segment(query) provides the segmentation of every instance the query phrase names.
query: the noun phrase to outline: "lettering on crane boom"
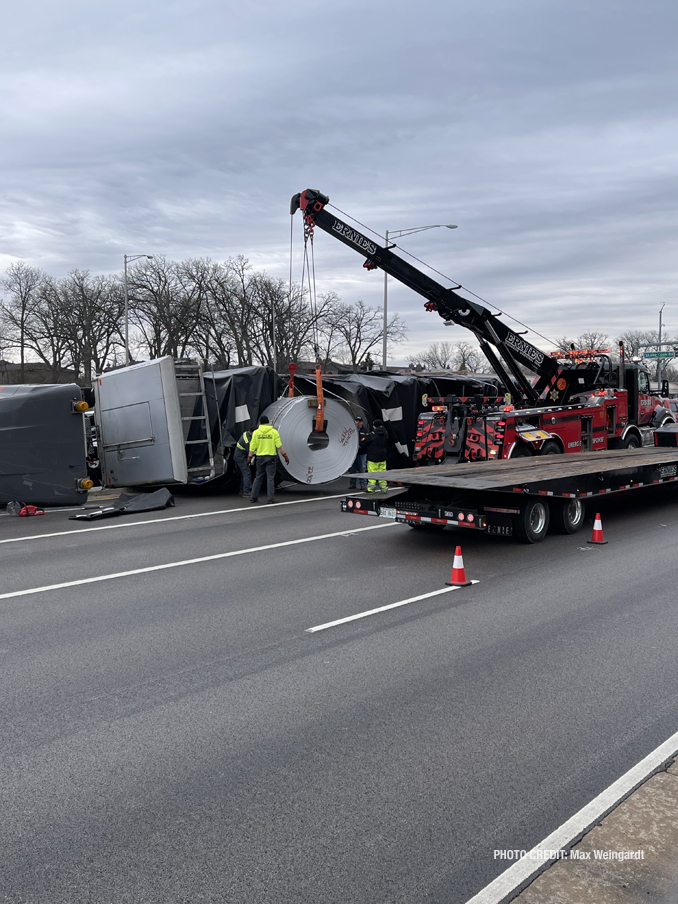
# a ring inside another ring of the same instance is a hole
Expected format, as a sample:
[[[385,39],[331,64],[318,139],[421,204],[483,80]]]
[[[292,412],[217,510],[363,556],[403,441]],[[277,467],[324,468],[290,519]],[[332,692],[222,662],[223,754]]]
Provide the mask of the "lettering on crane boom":
[[[508,331],[505,340],[506,344],[510,347],[517,353],[523,356],[535,364],[540,365],[544,360],[544,354],[513,332]]]
[[[343,236],[362,250],[369,254],[374,254],[378,247],[358,232],[352,229],[347,224],[335,219],[332,229]]]

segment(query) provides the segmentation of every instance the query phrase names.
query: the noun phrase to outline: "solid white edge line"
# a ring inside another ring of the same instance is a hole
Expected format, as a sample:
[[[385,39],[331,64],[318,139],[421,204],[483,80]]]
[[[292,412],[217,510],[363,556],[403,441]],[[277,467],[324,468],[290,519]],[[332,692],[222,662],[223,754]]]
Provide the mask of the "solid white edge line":
[[[370,610],[343,618],[327,623],[307,629],[305,633],[314,633],[339,625],[363,618],[425,599],[455,590],[462,589],[457,586],[450,586],[427,593]],[[472,584],[478,583],[478,580],[471,581]]]
[[[262,510],[255,503],[245,507],[190,514],[181,516],[173,516],[166,518],[157,518],[144,521],[117,523],[108,525],[92,527],[86,527],[78,529],[12,538],[0,539],[0,544],[70,535],[94,531],[110,530],[150,524],[167,523],[180,520],[185,520],[215,515]],[[342,493],[328,496],[313,497],[308,499],[294,500],[271,504],[267,508],[288,505],[306,503],[328,499],[343,498],[347,496],[362,495],[358,493]]]
[[[152,566],[116,573],[85,578],[62,583],[32,588],[0,594],[0,600],[39,593],[87,584],[106,581],[118,578],[141,574],[232,557],[331,538],[394,526],[398,522],[389,522],[385,524],[372,525],[367,527],[339,531],[327,534],[303,538],[234,551]]]
[[[678,732],[676,732],[546,838],[528,852],[526,857],[517,862],[466,902],[466,904],[505,904],[519,894],[540,873],[547,869],[556,859],[540,859],[545,851],[557,851],[566,850],[576,843],[597,823],[678,753]]]

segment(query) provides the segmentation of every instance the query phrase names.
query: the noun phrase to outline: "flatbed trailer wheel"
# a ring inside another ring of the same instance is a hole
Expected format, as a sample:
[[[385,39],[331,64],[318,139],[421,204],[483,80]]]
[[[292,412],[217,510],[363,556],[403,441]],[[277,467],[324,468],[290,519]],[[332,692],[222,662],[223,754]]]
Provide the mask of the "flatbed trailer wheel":
[[[551,530],[556,533],[565,534],[573,534],[579,531],[582,527],[584,523],[584,505],[581,499],[577,498],[572,498],[568,499],[550,499],[551,521]]]
[[[540,542],[545,538],[549,524],[549,503],[542,499],[529,499],[522,504],[520,513],[514,517],[515,521],[515,536],[519,542],[531,544]]]

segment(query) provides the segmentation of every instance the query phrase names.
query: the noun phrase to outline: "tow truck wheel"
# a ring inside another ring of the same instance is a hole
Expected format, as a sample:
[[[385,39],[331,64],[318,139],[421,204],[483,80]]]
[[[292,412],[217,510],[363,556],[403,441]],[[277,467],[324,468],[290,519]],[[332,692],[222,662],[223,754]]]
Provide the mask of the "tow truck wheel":
[[[515,516],[515,534],[519,542],[531,544],[540,542],[545,538],[549,524],[549,507],[547,502],[541,499],[531,499],[524,503],[519,514]]]
[[[531,457],[532,455],[530,449],[526,443],[522,442],[518,442],[515,446],[510,455],[510,458],[513,459],[523,457]]]
[[[584,521],[584,506],[582,500],[578,498],[571,499],[554,499],[550,501],[551,513],[551,528],[553,532],[563,534],[573,534],[577,532],[582,528]]]
[[[641,447],[641,443],[637,435],[631,432],[625,439],[621,441],[620,448],[625,449],[636,449]]]
[[[554,441],[547,441],[542,447],[539,454],[544,455],[561,454],[562,451],[559,445]]]

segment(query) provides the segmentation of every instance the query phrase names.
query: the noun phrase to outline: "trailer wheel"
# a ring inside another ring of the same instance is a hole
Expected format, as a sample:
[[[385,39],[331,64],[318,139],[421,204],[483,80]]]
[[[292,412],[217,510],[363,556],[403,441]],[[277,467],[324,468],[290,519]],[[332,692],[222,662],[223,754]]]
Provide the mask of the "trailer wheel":
[[[549,507],[547,501],[540,499],[531,499],[524,503],[519,514],[515,516],[515,535],[519,542],[531,544],[540,542],[545,538],[549,524]]]
[[[570,498],[572,499],[551,500],[551,528],[555,533],[564,534],[573,534],[577,532],[582,528],[584,521],[584,505],[581,499],[577,498]]]
[[[543,455],[562,454],[562,451],[559,445],[554,441],[546,441],[538,454]]]

